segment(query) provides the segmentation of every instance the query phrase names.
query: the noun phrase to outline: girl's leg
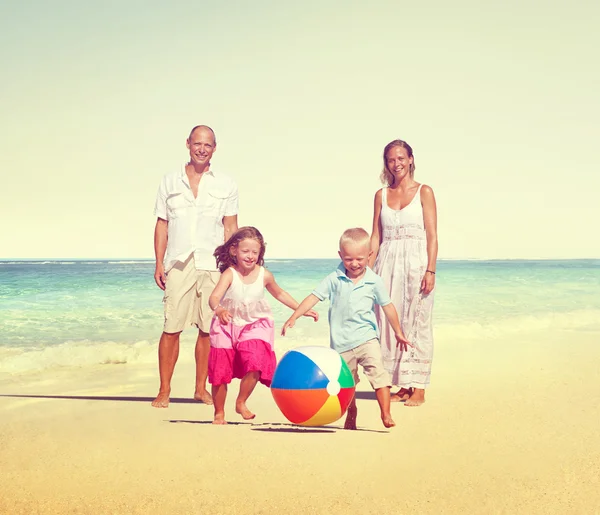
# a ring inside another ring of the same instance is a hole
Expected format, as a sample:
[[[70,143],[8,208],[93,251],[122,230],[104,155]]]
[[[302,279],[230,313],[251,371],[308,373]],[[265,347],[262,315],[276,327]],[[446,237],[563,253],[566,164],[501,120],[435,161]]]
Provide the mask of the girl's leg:
[[[213,424],[223,425],[228,423],[225,420],[225,416],[224,409],[227,392],[227,384],[221,384],[217,385],[212,385],[212,397],[214,404],[214,417]]]
[[[244,420],[249,420],[255,418],[255,414],[248,409],[246,405],[246,401],[254,389],[260,377],[260,372],[256,371],[249,371],[241,380],[239,393],[236,402],[236,412],[242,416]]]

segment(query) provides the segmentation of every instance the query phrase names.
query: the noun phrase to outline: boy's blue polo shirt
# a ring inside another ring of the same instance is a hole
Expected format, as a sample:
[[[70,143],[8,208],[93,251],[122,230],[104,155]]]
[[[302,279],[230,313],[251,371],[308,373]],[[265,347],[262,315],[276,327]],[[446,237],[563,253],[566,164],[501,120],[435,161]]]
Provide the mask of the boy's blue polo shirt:
[[[345,268],[342,262],[337,270],[328,275],[312,293],[321,300],[330,299],[329,313],[330,335],[330,346],[339,353],[353,349],[366,342],[379,336],[374,309],[375,304],[384,306],[392,302],[381,278],[367,267],[365,274],[356,285],[347,277]]]

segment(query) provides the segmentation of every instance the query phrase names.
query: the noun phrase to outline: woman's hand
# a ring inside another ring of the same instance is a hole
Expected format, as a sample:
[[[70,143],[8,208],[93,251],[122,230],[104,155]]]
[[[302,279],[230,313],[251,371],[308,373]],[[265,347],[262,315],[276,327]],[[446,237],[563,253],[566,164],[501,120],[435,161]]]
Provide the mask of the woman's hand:
[[[421,286],[420,291],[422,294],[427,295],[434,289],[435,283],[435,274],[427,270],[421,282]]]
[[[231,314],[228,310],[221,306],[215,310],[215,314],[219,319],[221,323],[221,324],[225,325],[231,322],[232,315]]]

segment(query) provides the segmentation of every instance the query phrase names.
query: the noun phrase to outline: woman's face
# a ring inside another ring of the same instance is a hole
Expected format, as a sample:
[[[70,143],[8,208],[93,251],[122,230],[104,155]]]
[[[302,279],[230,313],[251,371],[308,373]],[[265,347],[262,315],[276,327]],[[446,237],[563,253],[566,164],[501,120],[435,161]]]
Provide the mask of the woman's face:
[[[394,184],[397,184],[406,177],[410,175],[410,167],[413,162],[413,158],[409,156],[407,151],[404,147],[398,146],[394,146],[386,153],[386,164],[389,171],[394,177]]]

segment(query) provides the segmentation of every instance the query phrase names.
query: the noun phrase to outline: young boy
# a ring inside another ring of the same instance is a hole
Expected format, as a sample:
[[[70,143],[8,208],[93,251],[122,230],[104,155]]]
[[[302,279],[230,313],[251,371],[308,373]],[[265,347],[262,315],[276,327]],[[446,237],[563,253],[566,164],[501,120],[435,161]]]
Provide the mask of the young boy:
[[[364,372],[375,391],[380,408],[382,421],[385,427],[389,428],[395,426],[390,411],[390,378],[383,365],[374,310],[374,303],[380,305],[395,334],[398,343],[405,351],[409,343],[403,335],[396,310],[382,281],[367,265],[371,252],[369,235],[363,228],[347,229],[341,236],[339,244],[339,254],[342,261],[338,269],[327,276],[322,282],[309,296],[305,298],[283,326],[282,335],[290,328],[294,326],[296,320],[315,306],[318,301],[330,299],[329,319],[330,327],[330,344],[333,349],[340,353],[358,383],[358,365],[362,366]],[[357,406],[354,398],[348,409],[344,429],[356,429]]]

